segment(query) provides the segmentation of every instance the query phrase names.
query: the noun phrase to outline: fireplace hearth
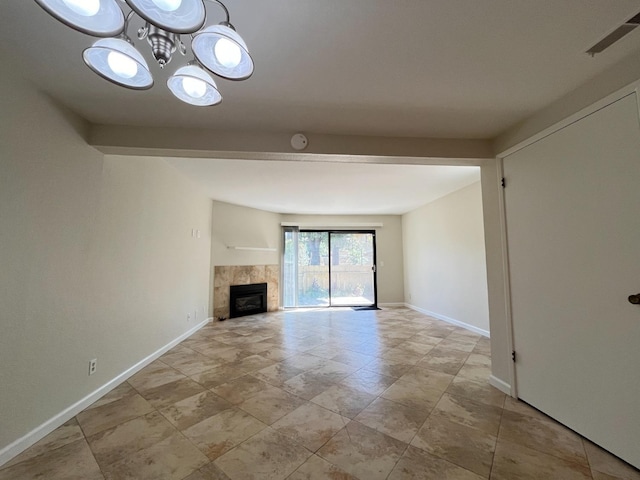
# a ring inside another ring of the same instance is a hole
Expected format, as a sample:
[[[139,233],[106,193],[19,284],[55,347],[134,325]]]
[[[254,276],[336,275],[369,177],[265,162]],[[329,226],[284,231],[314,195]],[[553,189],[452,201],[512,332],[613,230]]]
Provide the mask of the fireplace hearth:
[[[256,283],[258,284],[240,285],[230,285],[230,318],[234,318],[249,315],[267,312],[267,283]]]

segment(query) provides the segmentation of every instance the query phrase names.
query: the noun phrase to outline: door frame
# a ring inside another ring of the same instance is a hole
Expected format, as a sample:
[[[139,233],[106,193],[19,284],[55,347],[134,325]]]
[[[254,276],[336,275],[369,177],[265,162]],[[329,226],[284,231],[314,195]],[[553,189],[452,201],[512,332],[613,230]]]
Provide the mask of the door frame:
[[[509,241],[507,231],[507,224],[505,191],[508,180],[504,178],[504,161],[506,157],[548,136],[553,134],[574,123],[630,95],[635,94],[638,115],[640,119],[640,79],[612,93],[530,137],[503,151],[496,155],[497,163],[497,173],[496,184],[501,189],[498,197],[500,225],[500,233],[502,248],[502,259],[505,302],[505,310],[507,334],[508,352],[514,352],[514,331],[512,309],[511,279],[509,257]],[[518,398],[517,383],[517,377],[515,361],[509,362],[510,394],[513,398]]]
[[[377,308],[378,304],[377,274],[378,270],[377,265],[377,252],[376,229],[359,229],[315,228],[299,228],[297,233],[310,232],[320,232],[327,233],[328,245],[328,266],[329,284],[328,288],[329,292],[329,305],[323,306],[316,306],[311,308],[327,308],[344,307],[369,306]],[[371,234],[373,243],[373,256],[372,261],[374,302],[370,305],[341,305],[337,306],[331,304],[331,234]],[[297,287],[294,296],[297,305]],[[283,281],[282,295],[284,298],[284,276]],[[298,306],[293,307],[282,307],[285,308],[301,308]],[[283,237],[283,256],[284,254],[284,234]],[[296,250],[296,263],[298,258]],[[296,272],[298,267],[296,265]]]

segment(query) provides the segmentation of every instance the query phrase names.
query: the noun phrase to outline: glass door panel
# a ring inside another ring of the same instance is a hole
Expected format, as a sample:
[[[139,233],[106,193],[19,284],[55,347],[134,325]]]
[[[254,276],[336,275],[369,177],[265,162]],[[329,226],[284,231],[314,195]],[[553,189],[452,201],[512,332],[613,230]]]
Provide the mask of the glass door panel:
[[[303,307],[320,306],[330,306],[329,261],[329,232],[315,231],[304,231],[298,233],[298,264],[297,287],[297,306]]]
[[[330,301],[332,306],[370,306],[376,304],[375,285],[375,257],[374,232],[330,232]]]

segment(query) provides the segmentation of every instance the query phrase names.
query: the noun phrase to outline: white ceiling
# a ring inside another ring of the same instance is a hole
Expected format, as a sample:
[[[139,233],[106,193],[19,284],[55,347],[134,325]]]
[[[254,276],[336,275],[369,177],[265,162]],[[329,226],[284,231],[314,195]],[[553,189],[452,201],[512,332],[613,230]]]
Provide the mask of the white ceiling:
[[[640,51],[640,28],[592,59],[583,52],[640,11],[640,0],[234,0],[226,0],[232,22],[248,44],[257,68],[252,78],[243,82],[217,81],[224,98],[221,106],[200,109],[179,102],[165,87],[167,77],[191,58],[177,56],[163,72],[154,63],[144,41],[138,41],[156,80],[155,88],[144,92],[130,91],[107,83],[85,67],[80,55],[95,40],[68,28],[45,13],[33,0],[0,0],[0,57],[3,67],[18,70],[56,100],[94,124],[193,127],[230,131],[442,138],[491,139],[623,59]],[[275,162],[264,164],[248,161],[173,159],[169,162],[201,183],[214,199],[277,211],[303,213],[399,213],[472,182],[469,170],[452,171],[422,166],[353,165]],[[222,20],[218,6],[207,1],[210,21]],[[245,185],[234,183],[238,172],[252,180]],[[129,33],[134,37],[139,24],[133,21]]]
[[[145,92],[128,91],[104,81],[84,66],[81,53],[94,39],[72,30],[49,16],[32,0],[1,0],[0,5],[0,49],[6,49],[41,88],[93,123],[157,126],[183,125],[230,130],[326,133],[443,138],[492,138],[619,60],[640,49],[640,28],[594,59],[583,53],[601,38],[640,11],[640,0],[259,0],[226,0],[233,23],[248,45],[256,64],[255,75],[245,82],[218,81],[224,100],[221,106],[203,109],[187,106],[171,96],[165,86],[167,76],[191,58],[177,56],[163,72],[154,64],[145,41],[138,41],[157,81],[153,89]],[[220,8],[207,1],[210,21],[222,20]],[[134,20],[129,32],[134,39],[138,25]]]
[[[462,167],[419,165],[394,165],[312,162],[209,159],[180,159],[166,159],[172,165],[201,186],[210,197],[220,201],[280,213],[317,214],[403,214],[450,193],[480,180],[479,167]]]

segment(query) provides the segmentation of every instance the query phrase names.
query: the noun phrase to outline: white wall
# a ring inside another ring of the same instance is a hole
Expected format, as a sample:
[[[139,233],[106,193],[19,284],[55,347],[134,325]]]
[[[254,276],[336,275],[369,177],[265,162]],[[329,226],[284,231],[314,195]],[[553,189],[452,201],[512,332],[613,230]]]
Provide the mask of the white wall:
[[[403,276],[402,225],[401,216],[397,215],[309,215],[282,215],[282,222],[293,222],[310,223],[329,228],[336,225],[347,224],[368,224],[382,223],[383,227],[375,228],[376,234],[377,285],[378,304],[393,303],[402,303],[404,296]],[[365,226],[361,229],[370,229]]]
[[[0,324],[0,460],[3,449],[195,326],[194,315],[198,311],[198,321],[205,319],[202,310],[208,308],[209,283],[211,202],[197,188],[165,163],[143,158],[105,157],[84,142],[83,121],[61,110],[22,79],[9,77],[5,71],[0,80],[0,97]],[[89,378],[88,361],[98,357],[98,370]],[[201,229],[201,239],[191,237],[191,228]],[[187,312],[192,312],[191,322],[186,321]]]
[[[489,322],[481,184],[477,182],[406,214],[402,218],[404,254],[405,302],[441,318],[457,321],[485,332],[489,331]]]
[[[211,245],[212,267],[218,265],[271,265],[280,263],[281,237],[280,214],[265,211],[217,201],[213,201],[212,218],[212,240]],[[227,247],[234,246],[260,248],[275,248],[276,252],[266,251],[234,250]]]

